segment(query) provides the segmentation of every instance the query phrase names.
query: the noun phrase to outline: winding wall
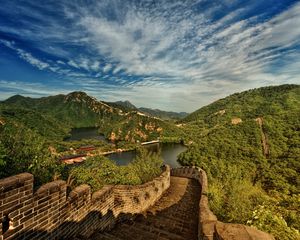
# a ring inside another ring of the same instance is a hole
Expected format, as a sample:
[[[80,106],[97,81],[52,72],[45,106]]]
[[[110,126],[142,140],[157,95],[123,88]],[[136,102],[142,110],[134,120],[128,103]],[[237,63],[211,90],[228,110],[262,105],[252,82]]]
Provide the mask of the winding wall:
[[[195,179],[199,182],[202,187],[201,192],[201,196],[199,204],[199,213],[198,236],[198,240],[274,240],[274,237],[264,232],[257,230],[257,229],[240,224],[230,224],[221,222],[217,220],[217,218],[209,208],[207,192],[208,190],[208,185],[207,176],[204,170],[196,167],[180,167],[182,168],[171,169],[171,175],[174,176],[183,177]]]
[[[105,186],[100,190],[92,194],[89,185],[80,185],[68,194],[67,193],[66,181],[56,181],[48,183],[42,186],[35,192],[33,190],[33,176],[28,173],[21,174],[0,180],[0,225],[0,240],[20,239],[24,240],[29,239],[81,239],[89,237],[96,231],[113,228],[116,222],[125,218],[131,217],[137,213],[142,213],[155,203],[170,186],[170,169],[167,165],[160,176],[149,182],[142,185],[134,186]],[[220,222],[210,209],[208,203],[207,190],[208,186],[206,173],[201,169],[194,167],[184,167],[171,170],[171,175],[176,176],[196,179],[202,187],[199,208],[198,240],[232,240],[236,239],[249,240],[274,240],[273,236],[255,229],[239,224],[228,224]]]
[[[165,190],[168,189],[170,182],[170,168],[166,166],[162,174],[153,180],[142,185],[134,186],[105,186],[100,190],[92,194],[89,185],[81,185],[77,187],[67,195],[66,181],[56,181],[48,183],[42,186],[35,192],[33,190],[33,184],[34,180],[32,175],[28,173],[21,174],[0,180],[0,220],[0,240],[19,239],[64,239],[71,239],[89,237],[93,232],[113,227],[117,220],[127,217],[131,217],[133,214],[143,212],[157,201]]]

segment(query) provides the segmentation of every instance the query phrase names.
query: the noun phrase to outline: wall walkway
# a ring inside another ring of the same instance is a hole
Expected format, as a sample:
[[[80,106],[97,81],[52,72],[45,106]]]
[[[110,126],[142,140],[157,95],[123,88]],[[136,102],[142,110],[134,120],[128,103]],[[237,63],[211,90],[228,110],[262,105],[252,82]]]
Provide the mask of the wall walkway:
[[[127,216],[145,211],[159,199],[165,190],[169,188],[170,180],[170,168],[166,166],[161,175],[153,180],[142,185],[134,186],[105,186],[100,190],[92,194],[89,185],[81,185],[77,187],[67,195],[66,181],[56,181],[43,185],[35,193],[33,190],[33,176],[28,173],[21,174],[0,180],[0,220],[0,240],[21,239],[23,240],[28,239],[32,240],[37,239],[74,239],[75,237],[86,238],[90,236],[95,231],[112,228],[118,220],[123,219]]]
[[[162,198],[146,211],[142,214],[138,214],[134,219],[129,220],[118,223],[115,228],[110,231],[106,231],[98,233],[92,236],[91,240],[128,240],[132,239],[137,240],[164,240],[168,239],[177,240],[196,240],[198,231],[198,218],[200,194],[201,188],[198,182],[192,179],[177,177],[171,177],[171,181],[170,188],[163,194]]]
[[[180,167],[182,168],[171,169],[171,176],[177,176],[184,177],[197,180],[201,186],[201,196],[199,204],[199,209],[198,238],[200,240],[274,240],[274,237],[264,232],[257,230],[257,229],[240,224],[231,224],[220,222],[210,209],[209,207],[207,193],[208,189],[208,185],[207,176],[204,170],[196,167]]]
[[[208,186],[206,173],[201,169],[193,167],[183,167],[170,170],[166,165],[161,175],[153,180],[142,185],[134,186],[106,186],[92,194],[89,185],[80,185],[68,194],[65,181],[54,181],[41,186],[37,191],[33,192],[33,176],[28,172],[0,180],[0,230],[0,240],[23,239],[48,239],[86,239],[90,238],[96,240],[123,239],[165,239],[181,240],[186,239],[211,240],[274,240],[273,236],[250,227],[239,224],[228,224],[220,222],[209,208],[207,194]]]

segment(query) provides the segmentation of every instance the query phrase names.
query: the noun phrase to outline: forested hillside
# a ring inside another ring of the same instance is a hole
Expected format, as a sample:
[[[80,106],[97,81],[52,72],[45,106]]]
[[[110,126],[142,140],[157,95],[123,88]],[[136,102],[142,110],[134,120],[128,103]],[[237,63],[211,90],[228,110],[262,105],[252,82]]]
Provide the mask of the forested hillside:
[[[82,127],[95,126],[99,121],[99,119],[110,119],[113,115],[118,116],[120,111],[119,109],[111,107],[99,101],[83,92],[73,92],[66,95],[59,95],[40,98],[33,98],[25,97],[18,95],[12,97],[1,103],[8,108],[8,106],[17,107],[25,109],[32,109],[36,111],[41,114],[44,114],[53,118],[57,119],[61,124],[66,125],[72,127]]]
[[[126,142],[133,143],[161,138],[172,141],[183,139],[189,146],[188,150],[179,156],[179,160],[182,165],[195,165],[205,169],[208,175],[210,188],[208,194],[211,208],[220,220],[251,225],[271,233],[278,239],[300,239],[299,229],[300,221],[300,85],[284,85],[280,86],[260,88],[234,94],[204,107],[189,115],[176,124],[148,116],[136,110],[109,105],[93,98],[82,92],[74,92],[67,95],[60,95],[36,99],[23,97],[18,95],[0,103],[0,173],[0,177],[8,176],[18,172],[27,171],[32,172],[40,183],[45,182],[52,178],[55,174],[64,172],[53,155],[53,145],[63,149],[65,144],[56,144],[67,135],[71,128],[78,127],[96,126],[110,140],[121,143]],[[75,172],[78,182],[84,176]],[[119,182],[122,174],[115,180]]]
[[[67,135],[71,128],[86,127],[94,126],[99,127],[99,132],[103,133],[108,140],[129,141],[131,142],[152,140],[162,136],[171,136],[178,135],[180,131],[174,124],[164,122],[155,118],[150,117],[128,108],[118,108],[118,103],[111,106],[106,103],[99,101],[83,92],[73,92],[66,95],[59,95],[34,99],[34,98],[25,97],[18,95],[12,97],[0,103],[0,118],[7,119],[21,123],[25,126],[36,131],[40,135],[58,140]]]
[[[155,140],[161,137],[170,138],[177,138],[182,135],[183,131],[174,124],[169,122],[147,116],[138,112],[131,112],[126,114],[126,116],[114,122],[104,121],[99,125],[102,133],[110,140],[123,140],[131,142],[136,142],[137,140],[142,142],[144,141]]]
[[[69,128],[72,126],[66,122],[61,122],[57,119],[47,114],[43,114],[36,110],[14,106],[0,106],[0,118],[4,122],[11,122],[20,123],[23,127],[31,129],[39,133],[40,135],[49,139],[62,139],[68,134]]]
[[[299,239],[300,211],[300,85],[283,85],[281,86],[260,88],[232,95],[204,107],[189,115],[181,122],[187,130],[186,141],[193,141],[188,151],[180,155],[180,162],[184,165],[198,165],[207,171],[210,182],[209,198],[212,209],[222,220],[230,222],[238,222],[253,225],[263,230],[273,233],[277,239]]]
[[[122,101],[110,102],[104,102],[113,107],[118,108],[126,112],[134,111],[138,110],[138,108],[132,104],[132,103],[127,100],[126,101]]]
[[[159,118],[163,120],[178,120],[183,118],[187,116],[189,114],[185,112],[179,112],[165,111],[157,109],[154,109],[142,107],[138,108],[128,101],[118,101],[116,102],[105,102],[110,106],[118,108],[126,112],[134,111],[138,111],[147,115],[151,117]]]
[[[172,123],[164,122],[156,118],[147,116],[137,111],[127,111],[108,105],[89,96],[83,92],[74,92],[66,95],[60,95],[34,99],[17,95],[10,98],[0,103],[0,178],[9,176],[23,172],[29,172],[35,175],[36,183],[41,184],[47,182],[62,175],[66,179],[68,175],[69,169],[65,169],[63,164],[58,160],[62,154],[74,154],[72,149],[76,149],[83,145],[93,145],[100,153],[121,148],[136,148],[139,144],[136,143],[145,141],[156,140],[161,137],[176,137],[181,135],[182,131]],[[117,167],[112,161],[109,165],[112,171],[105,169],[110,172],[109,178],[113,178],[113,174],[118,174],[114,181],[121,181],[123,184],[140,183],[154,172],[155,174],[160,168],[160,164],[154,166],[152,162],[147,162],[146,158],[157,159],[152,156],[143,155],[146,159],[135,162],[128,167]],[[72,142],[66,142],[62,140],[68,135],[70,130],[78,127],[97,127],[100,133],[103,133],[107,139],[112,141],[114,144],[97,140],[91,140]],[[142,169],[147,168],[148,173],[141,177],[142,172],[138,172],[137,168]],[[135,180],[133,183],[131,178],[124,176],[127,174],[133,174],[134,171]],[[86,174],[80,175],[77,171],[76,178],[82,177]],[[104,162],[108,163],[110,162],[107,158]],[[103,169],[99,167],[100,174]],[[123,177],[119,170],[124,174]],[[104,165],[103,168],[109,167]]]
[[[158,118],[165,120],[178,120],[183,118],[187,116],[189,114],[185,112],[181,112],[163,111],[158,109],[154,109],[141,107],[139,110],[145,113]]]

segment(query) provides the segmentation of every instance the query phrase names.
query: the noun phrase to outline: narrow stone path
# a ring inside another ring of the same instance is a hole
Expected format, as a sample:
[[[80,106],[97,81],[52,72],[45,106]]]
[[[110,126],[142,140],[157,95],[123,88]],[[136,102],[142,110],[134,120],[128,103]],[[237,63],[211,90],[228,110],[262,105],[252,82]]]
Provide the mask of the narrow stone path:
[[[171,184],[169,189],[164,194],[160,200],[146,212],[144,214],[140,214],[133,220],[129,220],[117,224],[115,228],[108,232],[103,232],[94,234],[91,239],[96,240],[165,240],[169,239],[176,240],[190,240],[197,239],[198,225],[198,219],[199,207],[198,207],[200,195],[200,186],[197,181],[190,179],[178,177],[171,177]]]

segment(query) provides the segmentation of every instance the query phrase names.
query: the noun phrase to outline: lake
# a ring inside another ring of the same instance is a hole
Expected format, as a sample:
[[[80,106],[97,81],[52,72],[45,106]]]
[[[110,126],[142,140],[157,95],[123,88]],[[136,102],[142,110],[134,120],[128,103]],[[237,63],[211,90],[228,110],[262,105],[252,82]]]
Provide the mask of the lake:
[[[98,128],[94,127],[85,127],[81,128],[73,128],[70,133],[72,135],[64,140],[67,141],[73,141],[77,140],[78,141],[84,139],[92,139],[101,140],[105,141],[105,137],[98,132]]]
[[[155,144],[143,145],[143,147],[152,152],[156,152],[161,151],[161,156],[166,164],[170,165],[172,167],[178,167],[181,165],[177,161],[177,156],[188,148],[182,144],[176,143],[153,143]],[[98,128],[94,127],[86,127],[82,128],[73,128],[70,133],[72,135],[64,140],[66,141],[70,141],[88,139],[93,139],[105,141],[105,137],[98,132]],[[119,165],[126,165],[132,161],[136,156],[136,151],[129,151],[125,152],[116,152],[105,156],[114,161]]]
[[[185,151],[188,148],[182,144],[176,143],[156,143],[154,144],[144,145],[143,147],[152,152],[157,152],[161,149],[161,156],[164,161],[164,163],[169,165],[174,168],[176,167],[180,167],[180,165],[177,161],[177,157],[180,153]],[[126,152],[118,152],[107,155],[105,156],[114,161],[119,165],[126,165],[132,161],[136,156],[136,152],[134,151],[130,151]]]

